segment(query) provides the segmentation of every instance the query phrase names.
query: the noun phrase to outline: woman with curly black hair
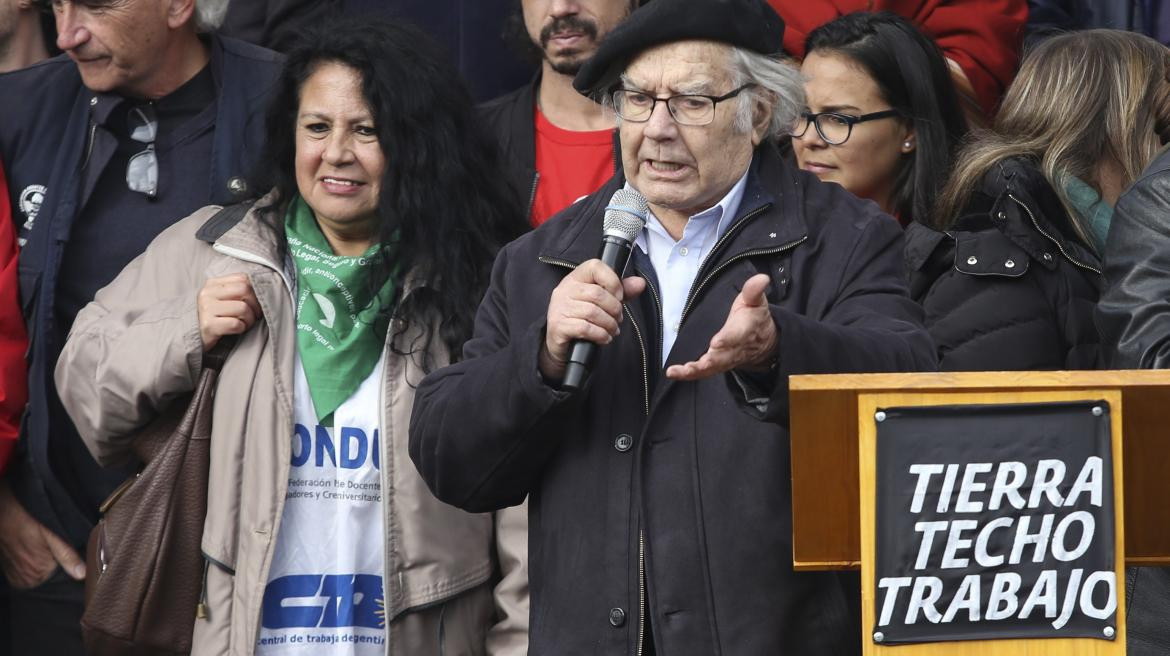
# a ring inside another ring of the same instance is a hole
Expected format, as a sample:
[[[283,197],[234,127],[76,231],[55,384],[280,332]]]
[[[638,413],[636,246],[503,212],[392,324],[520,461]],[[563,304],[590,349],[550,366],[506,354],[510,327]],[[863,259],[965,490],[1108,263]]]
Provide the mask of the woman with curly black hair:
[[[375,21],[336,23],[305,33],[291,51],[267,118],[267,170],[258,179],[269,192],[243,213],[208,206],[165,232],[79,315],[56,372],[64,402],[99,462],[116,461],[128,452],[128,435],[194,386],[202,357],[226,337],[237,341],[219,377],[211,435],[212,462],[202,548],[208,564],[203,602],[208,612],[195,623],[194,654],[311,654],[522,653],[527,650],[526,509],[472,516],[433,498],[407,456],[407,430],[416,385],[426,372],[459,357],[497,249],[526,229],[522,214],[506,191],[490,138],[479,129],[469,95],[436,47],[414,29]]]

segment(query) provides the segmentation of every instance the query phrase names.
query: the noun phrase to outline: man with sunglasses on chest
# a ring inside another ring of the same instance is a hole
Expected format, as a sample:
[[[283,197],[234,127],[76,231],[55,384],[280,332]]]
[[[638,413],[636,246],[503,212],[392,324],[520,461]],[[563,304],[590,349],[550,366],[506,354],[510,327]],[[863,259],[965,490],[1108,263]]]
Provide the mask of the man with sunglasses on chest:
[[[133,469],[99,469],[60,405],[52,383],[52,369],[76,314],[165,228],[203,205],[233,203],[251,195],[244,176],[258,157],[266,95],[279,70],[279,57],[271,51],[209,34],[223,17],[228,0],[55,0],[47,3],[55,17],[62,56],[0,79],[0,157],[9,176],[9,192],[19,233],[21,298],[29,333],[29,402],[17,455],[0,487],[0,561],[9,587],[14,654],[81,654],[79,626],[84,546],[101,502]]]
[[[411,429],[411,457],[439,499],[476,512],[515,505],[530,495],[530,649],[533,654],[718,654],[839,655],[860,653],[859,589],[856,575],[793,571],[787,385],[789,374],[930,369],[934,350],[903,282],[900,228],[871,204],[784,162],[772,140],[789,132],[805,102],[800,75],[791,65],[770,55],[780,51],[784,23],[762,0],[652,0],[610,33],[575,79],[575,87],[611,104],[618,118],[624,173],[501,251],[462,362],[429,375],[418,388]],[[604,228],[626,228],[628,216],[640,213],[631,226],[632,257],[624,279],[596,258]],[[567,362],[577,339],[599,347],[584,385],[571,384]]]

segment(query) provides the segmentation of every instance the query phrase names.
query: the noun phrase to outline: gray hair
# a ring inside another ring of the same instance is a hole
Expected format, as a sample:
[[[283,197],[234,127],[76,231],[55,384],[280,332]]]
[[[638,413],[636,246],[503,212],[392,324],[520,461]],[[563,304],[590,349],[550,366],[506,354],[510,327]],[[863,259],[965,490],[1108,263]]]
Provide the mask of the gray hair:
[[[774,57],[737,47],[732,47],[732,58],[733,86],[737,87],[750,83],[756,85],[743,93],[738,108],[736,127],[742,131],[751,130],[753,101],[760,101],[771,108],[771,115],[764,137],[768,139],[782,137],[788,135],[806,104],[804,81],[797,67],[787,57]]]
[[[787,136],[806,105],[804,81],[796,65],[787,57],[774,57],[737,47],[729,46],[731,51],[730,68],[733,89],[751,83],[754,87],[746,89],[735,99],[738,103],[734,126],[740,133],[750,132],[752,125],[752,111],[756,100],[770,108],[771,115],[764,136],[764,140]],[[614,108],[611,94],[612,84],[604,85],[592,96],[607,110],[612,112]],[[622,80],[626,79],[624,73],[616,77]],[[621,119],[613,112],[619,124]]]
[[[227,12],[230,0],[196,0],[193,17],[196,31],[201,33],[212,32],[220,27]]]

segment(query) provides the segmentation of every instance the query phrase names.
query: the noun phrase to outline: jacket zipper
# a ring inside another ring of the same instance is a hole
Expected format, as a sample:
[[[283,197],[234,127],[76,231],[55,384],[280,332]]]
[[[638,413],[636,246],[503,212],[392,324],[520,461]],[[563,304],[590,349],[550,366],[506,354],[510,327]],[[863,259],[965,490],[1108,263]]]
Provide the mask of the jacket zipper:
[[[85,169],[92,153],[96,135],[96,123],[91,120],[90,125],[89,136],[81,168]]]
[[[213,250],[220,253],[237,259],[266,267],[278,273],[290,295],[294,297],[293,285],[282,268],[276,266],[271,262],[251,252],[227,246],[217,242],[211,245]],[[278,505],[278,512],[270,533],[270,549],[275,549],[275,537],[279,532],[283,514],[283,500]],[[257,621],[253,633],[253,641],[258,639],[261,628]],[[285,469],[284,478],[287,483],[288,470]],[[265,568],[265,577],[267,577],[267,568]]]
[[[645,557],[644,534],[640,528],[638,547],[638,568],[639,622],[636,649],[637,656],[641,656],[643,651],[646,610],[645,589]],[[628,305],[623,301],[623,307],[637,338],[642,356],[644,412],[647,417],[650,411],[648,361],[646,342],[642,332]],[[548,264],[573,270],[577,265],[565,260],[540,256],[539,261]],[[658,304],[658,298],[657,293],[647,277],[646,282]],[[659,302],[658,309],[660,333],[661,335],[661,306]]]
[[[204,556],[204,562],[200,597],[196,607],[196,619],[209,619],[207,600],[208,586],[208,577],[210,561]]]
[[[387,493],[391,488],[389,481],[391,463],[389,458],[390,448],[389,423],[387,413],[387,370],[390,366],[389,351],[396,319],[392,316],[390,326],[381,356],[384,360],[379,383],[379,421],[381,432],[378,448],[381,452],[380,457],[379,480],[382,488],[383,584],[383,628],[385,639],[385,648],[384,652],[387,656],[391,653],[392,645],[389,626],[392,621],[387,584],[392,578],[391,564],[391,547],[389,537],[389,515],[395,511]]]
[[[746,251],[728,259],[708,275],[704,279],[695,290],[696,296],[689,300],[680,320],[680,325],[685,319],[695,297],[697,297],[697,292],[710,280],[728,266],[740,260],[751,257],[779,254],[795,247],[807,240],[807,236],[803,236],[795,240],[774,248]]]
[[[699,269],[699,273],[703,272],[707,265],[718,252],[723,245],[751,219],[772,207],[770,203],[751,212],[732,226],[718,239],[701,264]],[[698,293],[707,282],[727,264],[738,259],[737,257],[724,264],[709,274],[697,285],[693,284],[689,293],[680,318],[680,326],[687,316]]]
[[[230,256],[248,262],[264,266],[271,269],[279,274],[290,294],[295,296],[292,283],[290,282],[282,268],[276,266],[268,260],[247,251],[223,245],[217,242],[212,245],[213,250],[222,254]]]
[[[641,275],[646,282],[647,287],[654,301],[657,310],[658,318],[657,324],[660,336],[664,334],[664,328],[662,314],[662,304],[656,288],[651,280],[651,277],[646,275],[642,271],[635,269],[635,271]],[[660,341],[657,354],[658,356],[657,362],[661,363],[664,357],[663,351],[663,345]],[[649,415],[649,404],[647,398],[646,410],[646,414]],[[648,388],[648,375],[646,388]],[[644,368],[648,371],[648,365]]]
[[[1044,230],[1041,227],[1029,207],[1009,193],[1008,197],[1023,209],[1028,215],[1035,229],[1056,246],[1056,247],[1064,258],[1076,266],[1086,270],[1094,272],[1098,275],[1102,275],[1102,272],[1096,268],[1078,261],[1068,254],[1061,243]]]
[[[761,255],[774,255],[797,247],[808,239],[808,234],[797,239],[772,248],[761,248],[754,250],[746,250],[742,253],[728,259],[706,275],[702,280],[690,288],[690,293],[687,297],[687,304],[682,307],[682,315],[679,319],[679,325],[686,321],[691,309],[694,305],[699,292],[717,275],[731,264],[742,260],[746,257],[755,257]],[[712,249],[698,269],[702,271],[717,252],[751,217],[762,213],[771,206],[765,205],[744,217],[715,243],[715,248]]]
[[[642,656],[643,648],[645,625],[645,608],[646,610],[645,595],[644,540],[643,532],[639,530],[639,537],[638,569],[639,591],[639,625],[636,652],[636,656]]]
[[[538,184],[540,177],[539,171],[535,171],[533,176],[527,208],[526,216],[530,224],[532,219]]]
[[[643,367],[644,412],[648,417],[650,404],[649,399],[647,350],[643,333],[630,311],[629,305],[624,302],[622,304],[625,311],[625,316],[629,319],[638,340],[641,351]],[[540,262],[569,269],[575,269],[578,265],[563,259],[541,256],[537,258]],[[646,279],[648,285],[657,303],[658,297],[652,284]],[[661,316],[661,307],[659,303],[659,316]],[[661,331],[661,318],[659,322]]]

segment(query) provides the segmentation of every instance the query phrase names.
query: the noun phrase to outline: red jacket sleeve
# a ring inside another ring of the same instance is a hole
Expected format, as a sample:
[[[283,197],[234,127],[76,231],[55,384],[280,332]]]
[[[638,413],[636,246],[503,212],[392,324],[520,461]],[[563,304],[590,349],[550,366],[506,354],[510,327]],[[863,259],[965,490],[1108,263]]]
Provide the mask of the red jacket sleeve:
[[[1013,78],[1019,59],[1027,13],[1026,0],[803,0],[799,3],[788,0],[767,0],[786,22],[784,45],[786,52],[796,57],[804,57],[804,39],[813,29],[842,15],[856,11],[874,11],[887,10],[908,18],[936,41],[946,57],[956,62],[965,74],[984,113],[989,117],[993,115],[1002,95]]]
[[[18,437],[20,419],[27,400],[27,369],[25,357],[28,341],[19,299],[19,286],[17,270],[17,249],[15,225],[12,218],[7,185],[2,168],[0,168],[0,475],[5,470],[9,457]]]

